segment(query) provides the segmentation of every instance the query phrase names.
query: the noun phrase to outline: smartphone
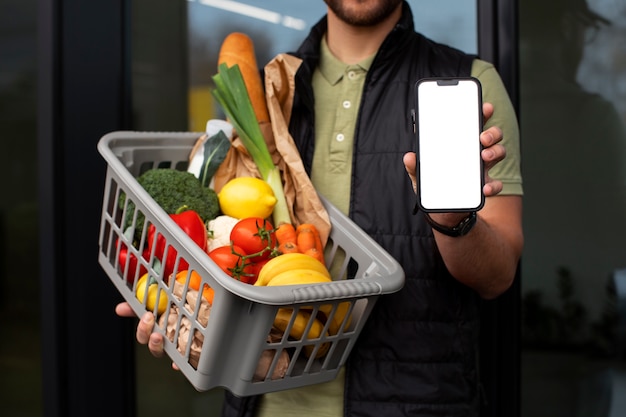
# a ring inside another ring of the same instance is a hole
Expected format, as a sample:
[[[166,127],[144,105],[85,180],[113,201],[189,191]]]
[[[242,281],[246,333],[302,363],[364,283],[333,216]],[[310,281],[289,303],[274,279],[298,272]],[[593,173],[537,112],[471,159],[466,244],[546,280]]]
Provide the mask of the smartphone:
[[[479,138],[483,126],[482,103],[482,88],[478,79],[471,77],[461,78],[426,78],[416,82],[415,122],[417,166],[416,165],[418,207],[425,212],[453,212],[478,211],[484,204],[484,195],[482,189],[484,184],[483,163],[480,153],[482,148]]]

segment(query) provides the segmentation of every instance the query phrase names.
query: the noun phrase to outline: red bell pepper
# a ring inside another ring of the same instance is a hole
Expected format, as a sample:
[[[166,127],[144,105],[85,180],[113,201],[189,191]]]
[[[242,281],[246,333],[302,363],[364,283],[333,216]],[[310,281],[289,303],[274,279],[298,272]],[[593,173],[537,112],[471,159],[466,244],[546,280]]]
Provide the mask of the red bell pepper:
[[[186,210],[181,212],[169,215],[174,221],[203,251],[207,251],[208,243],[207,245],[208,234],[206,226],[197,212],[193,210]],[[177,255],[177,251],[172,247],[167,248],[167,255],[165,261],[163,258],[166,248],[168,245],[166,239],[162,234],[158,233],[155,244],[155,238],[156,228],[151,224],[148,230],[148,246],[151,253],[154,245],[154,256],[161,261],[162,266],[164,270],[164,278],[167,280],[174,270]],[[185,270],[189,267],[188,262],[181,258],[178,267],[178,271]]]

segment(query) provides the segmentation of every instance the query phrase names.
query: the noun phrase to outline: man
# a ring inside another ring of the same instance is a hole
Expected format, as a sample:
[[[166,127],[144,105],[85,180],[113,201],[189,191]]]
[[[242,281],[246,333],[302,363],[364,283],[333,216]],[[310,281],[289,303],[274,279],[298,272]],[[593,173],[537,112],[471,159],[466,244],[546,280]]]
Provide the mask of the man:
[[[479,407],[478,348],[478,299],[493,299],[508,289],[514,278],[523,243],[521,220],[521,184],[517,125],[513,109],[494,67],[450,48],[436,44],[414,32],[412,12],[403,0],[327,0],[328,14],[314,28],[295,55],[303,60],[298,70],[290,130],[317,190],[352,218],[402,264],[407,278],[403,290],[379,299],[340,377],[328,383],[254,397],[238,398],[227,393],[224,416],[418,416],[477,416]],[[432,228],[423,213],[412,214],[415,203],[415,140],[411,119],[415,81],[426,76],[476,76],[482,81],[485,101],[484,114],[489,126],[482,134],[486,204],[478,213],[432,213]],[[155,319],[148,313],[139,323],[137,337],[157,356],[162,354],[160,335],[149,335]],[[132,315],[125,303],[117,308],[119,315]],[[465,225],[462,234],[453,238],[456,225]]]

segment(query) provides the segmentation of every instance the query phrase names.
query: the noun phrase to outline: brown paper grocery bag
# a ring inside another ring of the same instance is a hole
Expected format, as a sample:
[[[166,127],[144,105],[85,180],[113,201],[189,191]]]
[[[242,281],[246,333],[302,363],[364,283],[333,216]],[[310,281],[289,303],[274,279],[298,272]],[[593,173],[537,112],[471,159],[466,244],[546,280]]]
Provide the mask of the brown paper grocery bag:
[[[296,146],[288,130],[294,91],[294,76],[302,60],[282,53],[276,57],[265,66],[265,81],[266,97],[271,123],[261,123],[260,126],[274,163],[281,170],[285,194],[292,221],[296,226],[303,223],[313,223],[319,231],[323,242],[326,243],[331,229],[330,219],[307,174]],[[214,177],[214,191],[219,192],[225,183],[234,177],[247,176],[261,177],[254,162],[235,133],[231,148]]]

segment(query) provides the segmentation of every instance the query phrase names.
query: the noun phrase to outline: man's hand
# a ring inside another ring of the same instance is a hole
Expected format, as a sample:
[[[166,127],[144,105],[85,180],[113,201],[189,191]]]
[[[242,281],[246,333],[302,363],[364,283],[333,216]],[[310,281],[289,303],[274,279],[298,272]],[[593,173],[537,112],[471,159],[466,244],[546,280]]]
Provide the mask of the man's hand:
[[[486,197],[497,195],[502,189],[502,185],[501,181],[491,179],[488,174],[489,170],[506,157],[506,150],[500,143],[503,137],[501,129],[497,127],[493,126],[481,133],[480,140],[483,147],[481,154],[484,164],[484,169],[485,183],[483,188],[483,192]],[[412,182],[414,192],[417,192],[416,165],[416,154],[413,152],[409,152],[404,155],[403,160],[406,170]],[[483,114],[485,122],[493,115],[494,109],[492,103],[483,103]]]
[[[147,344],[149,351],[156,357],[161,357],[164,355],[163,344],[163,337],[160,333],[152,332],[155,322],[155,318],[153,312],[146,312],[140,319],[137,327],[136,336],[137,341],[141,344]],[[118,316],[123,317],[136,317],[136,315],[129,304],[124,301],[116,306],[115,311]]]

